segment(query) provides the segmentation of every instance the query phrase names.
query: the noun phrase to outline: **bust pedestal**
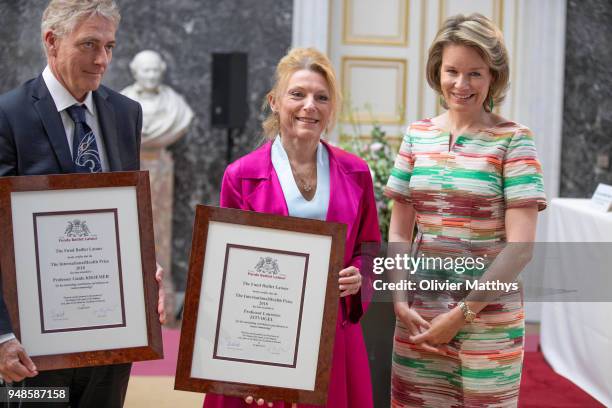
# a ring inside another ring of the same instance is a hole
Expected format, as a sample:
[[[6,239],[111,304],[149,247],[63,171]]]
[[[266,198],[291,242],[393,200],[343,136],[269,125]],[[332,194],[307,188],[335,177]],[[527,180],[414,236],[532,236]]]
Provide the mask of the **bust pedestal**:
[[[176,301],[171,269],[172,239],[173,190],[174,179],[173,172],[173,159],[171,153],[164,148],[149,149],[143,148],[141,152],[141,170],[149,170],[151,190],[153,221],[154,225],[156,258],[164,270],[163,284],[166,292],[165,307],[168,325],[175,325]]]

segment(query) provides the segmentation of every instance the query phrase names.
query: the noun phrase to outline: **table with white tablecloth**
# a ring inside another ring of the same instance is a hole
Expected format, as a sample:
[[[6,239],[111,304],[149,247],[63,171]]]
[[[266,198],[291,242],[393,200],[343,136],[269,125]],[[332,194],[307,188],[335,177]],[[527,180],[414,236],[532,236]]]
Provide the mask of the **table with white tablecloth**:
[[[544,302],[542,306],[541,329],[541,347],[546,359],[557,373],[567,378],[605,405],[612,407],[612,302],[603,302],[599,298],[597,302],[582,301],[578,302]],[[612,213],[604,213],[593,207],[588,199],[555,199],[550,203],[547,242],[571,242],[574,250],[588,251],[593,248],[602,248],[596,242],[612,242]],[[580,274],[580,279],[596,282],[612,293],[612,265],[606,265],[593,271],[588,268],[565,268],[566,273]],[[551,274],[550,269],[545,267],[544,275]],[[565,262],[573,261],[569,255]],[[565,277],[554,276],[557,280]]]

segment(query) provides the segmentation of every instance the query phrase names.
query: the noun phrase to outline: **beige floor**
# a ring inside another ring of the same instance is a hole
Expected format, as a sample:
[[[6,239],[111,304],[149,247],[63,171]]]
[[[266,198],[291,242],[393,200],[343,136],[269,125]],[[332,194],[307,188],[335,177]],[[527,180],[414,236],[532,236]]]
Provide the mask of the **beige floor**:
[[[130,379],[124,408],[201,408],[204,394],[181,391],[174,390],[174,377],[138,376],[131,376]]]

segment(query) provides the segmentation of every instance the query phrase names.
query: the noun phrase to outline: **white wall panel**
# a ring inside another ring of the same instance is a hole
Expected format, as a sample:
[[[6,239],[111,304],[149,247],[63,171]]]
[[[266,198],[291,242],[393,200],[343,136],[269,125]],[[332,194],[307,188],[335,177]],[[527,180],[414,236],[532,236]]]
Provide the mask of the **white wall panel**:
[[[407,39],[408,9],[409,0],[387,0],[383,1],[375,0],[344,0],[343,25],[343,42],[346,44],[362,44],[397,45],[406,45]]]
[[[403,123],[404,119],[406,64],[405,60],[363,58],[355,57],[343,57],[342,64],[342,88],[346,99],[353,108],[352,112],[344,112],[344,120],[348,120],[347,115],[352,114],[355,121],[362,123],[369,123],[376,121],[380,123],[395,124],[399,125]]]

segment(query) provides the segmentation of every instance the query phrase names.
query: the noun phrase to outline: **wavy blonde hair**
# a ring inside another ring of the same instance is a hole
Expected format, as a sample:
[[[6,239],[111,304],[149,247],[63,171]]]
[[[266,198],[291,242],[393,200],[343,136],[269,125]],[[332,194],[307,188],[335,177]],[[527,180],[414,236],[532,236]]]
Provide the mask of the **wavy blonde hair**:
[[[463,45],[475,49],[488,65],[492,76],[492,81],[486,98],[483,104],[485,110],[490,111],[489,103],[492,97],[495,105],[501,104],[505,98],[509,83],[509,59],[502,32],[497,28],[493,22],[478,12],[467,16],[461,14],[450,17],[445,21],[436,36],[429,50],[426,71],[427,80],[429,84],[438,94],[442,94],[440,81],[441,75],[442,54],[445,46],[450,44]],[[449,109],[443,99],[441,103],[444,108]]]
[[[279,133],[280,127],[279,117],[277,113],[273,112],[269,104],[269,99],[279,100],[286,90],[289,80],[294,73],[301,70],[308,70],[320,74],[326,80],[330,95],[331,110],[328,124],[326,130],[331,131],[335,123],[339,107],[341,103],[341,94],[339,90],[335,74],[331,63],[327,57],[319,51],[313,48],[295,48],[291,50],[281,59],[276,68],[275,75],[275,82],[272,88],[266,95],[262,108],[263,111],[269,110],[270,111],[262,124],[264,136],[268,139],[272,139]]]

